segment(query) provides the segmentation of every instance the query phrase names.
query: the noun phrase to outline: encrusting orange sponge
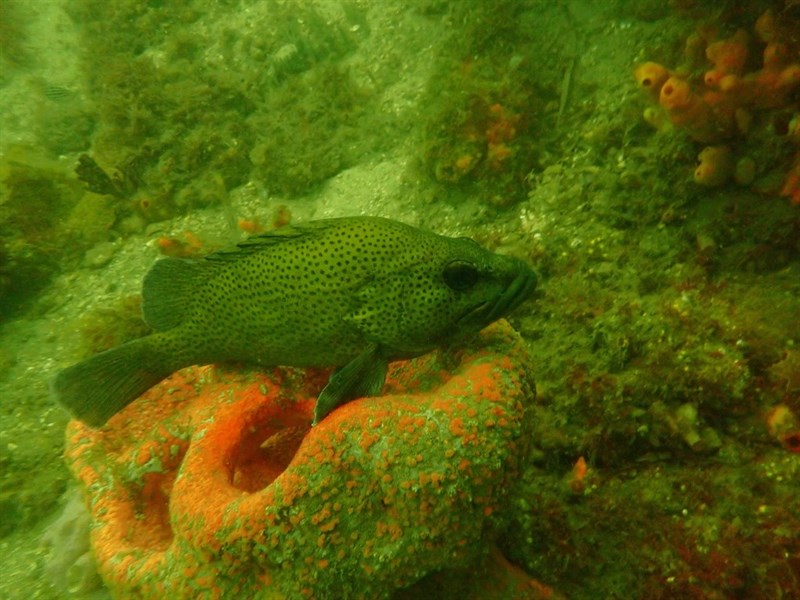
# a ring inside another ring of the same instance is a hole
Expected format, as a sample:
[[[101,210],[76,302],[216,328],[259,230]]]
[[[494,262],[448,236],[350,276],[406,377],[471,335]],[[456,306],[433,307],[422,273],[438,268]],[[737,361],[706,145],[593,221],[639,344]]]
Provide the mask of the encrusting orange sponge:
[[[504,320],[489,327],[467,347],[392,364],[383,397],[357,399],[340,407],[310,429],[314,400],[328,373],[312,370],[197,367],[181,370],[136,400],[97,431],[71,420],[67,432],[66,460],[87,496],[93,527],[91,539],[100,574],[115,597],[152,599],[237,598],[391,598],[403,588],[402,597],[441,597],[449,579],[472,571],[470,587],[488,598],[555,598],[555,594],[496,555],[492,542],[504,523],[504,505],[525,457],[528,405],[535,396],[528,355],[520,338]]]

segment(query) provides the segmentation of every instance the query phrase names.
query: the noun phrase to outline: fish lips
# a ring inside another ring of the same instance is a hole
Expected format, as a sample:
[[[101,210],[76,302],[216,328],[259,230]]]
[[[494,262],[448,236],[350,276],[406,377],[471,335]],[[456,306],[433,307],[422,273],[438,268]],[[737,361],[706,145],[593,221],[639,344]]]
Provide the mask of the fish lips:
[[[537,279],[535,273],[527,268],[518,274],[498,297],[492,301],[484,302],[472,308],[463,315],[459,321],[463,323],[469,322],[483,327],[508,314],[530,296],[537,286]]]

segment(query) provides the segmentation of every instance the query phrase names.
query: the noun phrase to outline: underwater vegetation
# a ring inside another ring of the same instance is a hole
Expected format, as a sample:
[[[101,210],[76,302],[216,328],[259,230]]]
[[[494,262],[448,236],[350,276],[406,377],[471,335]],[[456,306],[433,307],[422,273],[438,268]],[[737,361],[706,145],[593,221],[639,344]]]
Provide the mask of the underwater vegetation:
[[[748,104],[752,119],[747,130],[720,128],[711,108],[698,109],[698,121],[689,125],[663,107],[657,99],[673,73],[661,80],[660,89],[629,97],[607,124],[586,122],[584,145],[574,141],[579,151],[537,174],[522,216],[535,234],[522,246],[498,235],[497,243],[526,250],[544,275],[537,313],[515,321],[534,355],[539,393],[531,438],[535,446],[511,526],[501,547],[509,558],[569,597],[705,598],[790,597],[800,589],[800,498],[797,493],[800,470],[797,441],[800,389],[793,371],[798,359],[800,216],[789,198],[780,197],[797,149],[787,127],[798,112],[798,89],[770,96],[776,106]],[[693,94],[704,88],[703,75],[715,65],[705,57],[706,48],[733,35],[738,27],[752,28],[765,6],[700,9],[694,15],[639,51],[640,57],[673,65],[688,32],[714,24],[712,41],[704,41],[695,70],[682,76]],[[721,164],[731,169],[714,185],[698,185],[693,170]],[[750,38],[751,53],[741,77],[761,72],[763,43]],[[648,88],[661,70],[637,60],[636,79],[628,85]],[[736,163],[752,156],[753,177],[735,183]],[[600,139],[589,127],[612,133],[627,120],[625,137]],[[657,132],[642,123],[642,108]]]
[[[111,224],[111,216],[101,198],[86,196],[78,183],[69,177],[57,162],[26,146],[8,148],[0,160],[0,314],[9,315],[18,310],[36,293],[46,286],[53,275],[78,264],[82,253],[93,244],[106,238]]]
[[[523,24],[533,22],[526,13],[532,8],[524,3],[501,2],[495,5],[464,3],[453,7],[453,19],[465,22],[464,28],[441,58],[426,94],[430,108],[420,146],[419,168],[444,189],[444,194],[458,197],[475,196],[498,207],[513,205],[525,197],[530,187],[528,174],[539,166],[539,155],[542,150],[541,117],[547,103],[558,98],[557,91],[543,84],[540,71],[534,67],[537,51],[535,39]]]
[[[94,309],[83,315],[78,324],[83,348],[80,353],[85,356],[89,356],[109,349],[131,340],[147,335],[151,331],[142,318],[141,305],[142,301],[139,295],[120,297],[115,304],[108,304]]]
[[[283,83],[271,96],[269,107],[248,119],[248,125],[252,130],[265,133],[253,145],[248,156],[253,166],[254,177],[272,192],[291,197],[300,195],[345,169],[354,165],[357,159],[380,148],[379,140],[373,134],[363,135],[364,128],[374,127],[374,117],[370,117],[370,95],[368,90],[360,87],[345,68],[332,64],[322,64],[312,71]]]
[[[800,549],[797,485],[800,463],[797,445],[800,390],[794,370],[799,355],[796,343],[800,314],[797,257],[797,225],[789,206],[775,197],[768,210],[777,209],[774,221],[746,210],[741,216],[726,214],[725,199],[704,198],[710,221],[725,219],[716,229],[703,220],[679,227],[655,225],[629,245],[626,227],[600,226],[578,212],[558,210],[561,219],[538,230],[544,247],[539,255],[549,266],[537,315],[523,317],[516,323],[530,344],[536,367],[538,395],[531,439],[535,449],[513,512],[514,523],[500,545],[509,558],[569,597],[591,597],[600,587],[609,595],[635,590],[639,598],[776,597],[798,587],[796,558]],[[735,236],[747,236],[749,228],[773,230],[776,241],[758,249],[764,256],[746,256],[753,246]],[[540,180],[538,200],[553,192],[548,178]],[[580,258],[569,249],[586,244]],[[558,203],[569,203],[568,194],[558,194]],[[731,240],[719,235],[730,227]],[[560,232],[585,232],[585,237]]]
[[[89,87],[97,105],[98,123],[91,156],[101,165],[119,165],[146,150],[150,160],[140,160],[137,176],[140,195],[148,204],[140,209],[147,223],[182,214],[193,208],[222,203],[228,191],[253,179],[269,193],[298,196],[380,146],[381,122],[366,123],[369,105],[375,100],[363,86],[356,84],[341,60],[355,50],[369,29],[357,5],[347,3],[336,21],[320,14],[317,6],[270,1],[251,7],[245,16],[222,5],[212,9],[203,3],[166,3],[116,2],[113,6],[93,0],[70,3],[69,12],[82,26],[85,70],[89,75]],[[210,38],[207,27],[223,16],[230,23],[226,31]],[[170,36],[160,23],[181,23],[181,32]]]
[[[0,0],[0,88],[11,72],[27,64],[30,59],[29,52],[26,47],[27,27],[24,3],[17,0]]]

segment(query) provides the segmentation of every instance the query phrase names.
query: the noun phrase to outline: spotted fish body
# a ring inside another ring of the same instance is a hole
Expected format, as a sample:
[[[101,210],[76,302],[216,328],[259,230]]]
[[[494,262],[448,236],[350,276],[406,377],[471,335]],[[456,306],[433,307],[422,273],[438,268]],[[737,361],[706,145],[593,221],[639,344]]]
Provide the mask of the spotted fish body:
[[[239,361],[268,365],[338,367],[316,403],[315,422],[341,403],[357,397],[381,393],[388,361],[420,355],[444,344],[473,334],[514,308],[534,291],[536,276],[523,261],[487,251],[468,238],[448,238],[384,218],[354,217],[314,221],[249,238],[232,251],[218,252],[200,260],[168,258],[158,261],[145,277],[143,287],[143,316],[156,332],[97,355],[60,372],[52,385],[56,397],[75,417],[97,427],[137,397],[176,370],[194,364]]]

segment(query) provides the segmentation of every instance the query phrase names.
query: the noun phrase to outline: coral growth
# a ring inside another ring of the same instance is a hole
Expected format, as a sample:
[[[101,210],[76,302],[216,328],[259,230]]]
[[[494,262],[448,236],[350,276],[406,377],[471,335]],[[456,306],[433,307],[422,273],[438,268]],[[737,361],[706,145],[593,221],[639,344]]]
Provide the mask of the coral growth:
[[[668,70],[660,64],[653,62],[647,62],[638,66],[634,71],[634,76],[640,88],[647,92],[657,101],[661,92],[661,88],[670,76]]]
[[[504,518],[504,503],[524,457],[527,406],[533,393],[521,340],[505,323],[487,329],[473,347],[450,354],[442,353],[393,365],[384,397],[357,400],[342,406],[313,429],[309,429],[314,399],[324,380],[324,373],[298,370],[240,371],[211,367],[183,370],[156,387],[115,417],[99,432],[73,421],[68,429],[67,460],[88,496],[94,526],[91,540],[102,576],[113,593],[126,598],[194,598],[201,588],[207,597],[251,597],[384,598],[436,571],[464,569],[483,561]],[[538,598],[542,589],[518,574],[515,579],[524,591],[517,598]]]
[[[792,205],[800,205],[800,150],[796,155],[792,166],[786,176],[779,195],[789,198]]]
[[[208,250],[201,239],[191,231],[185,231],[179,236],[162,236],[156,239],[155,244],[160,253],[167,256],[185,258],[198,257],[204,254],[208,254]]]
[[[531,161],[532,154],[529,135],[530,120],[520,111],[525,108],[509,98],[501,101],[489,102],[477,94],[467,100],[467,106],[459,107],[453,113],[440,118],[448,124],[446,131],[438,130],[427,146],[425,161],[429,164],[436,182],[469,187],[476,186],[487,186],[487,190],[482,192],[493,204],[501,205],[510,204],[523,189],[520,185],[532,166]],[[498,92],[497,96],[502,96],[508,92]]]
[[[687,130],[692,138],[701,142],[712,142],[729,138],[734,134],[735,121],[728,105],[724,104],[715,97],[710,95],[701,95],[693,90],[689,82],[679,77],[669,77],[661,87],[659,97],[659,102],[674,125]],[[714,104],[720,106],[718,110],[714,109]]]
[[[791,452],[800,453],[800,420],[794,413],[790,407],[784,404],[779,404],[768,411],[766,418],[766,423],[769,434]]]

